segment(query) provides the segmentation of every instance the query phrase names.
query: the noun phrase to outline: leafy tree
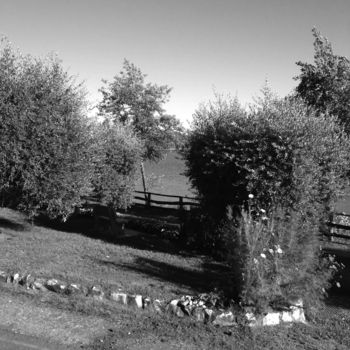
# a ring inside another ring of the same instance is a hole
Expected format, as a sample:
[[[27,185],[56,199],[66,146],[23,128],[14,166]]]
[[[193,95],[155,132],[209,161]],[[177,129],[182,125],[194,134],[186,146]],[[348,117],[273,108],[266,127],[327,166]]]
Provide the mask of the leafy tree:
[[[22,56],[13,49],[6,40],[2,40],[0,54],[0,194],[2,205],[20,209],[32,215],[36,215],[40,211],[44,211],[51,217],[67,217],[81,201],[81,197],[87,189],[90,178],[90,161],[89,144],[90,132],[84,115],[85,111],[85,95],[82,86],[75,83],[73,79],[64,70],[60,61],[54,57],[39,59],[29,56]]]
[[[104,81],[105,86],[100,89],[103,96],[102,101],[99,106],[100,113],[108,116],[117,123],[121,123],[132,127],[138,137],[143,141],[144,145],[143,159],[156,161],[160,159],[167,148],[178,140],[183,131],[183,129],[178,119],[173,116],[166,114],[163,108],[164,104],[168,101],[171,89],[165,85],[160,86],[155,84],[145,82],[146,75],[142,73],[140,69],[125,59],[122,72],[116,75],[111,83]]]
[[[106,205],[114,212],[119,209],[125,209],[130,206],[132,201],[135,182],[137,176],[136,172],[141,161],[141,144],[139,140],[135,135],[132,129],[121,124],[116,124],[106,121],[102,124],[97,126],[95,134],[94,165],[94,173],[93,180],[94,192],[98,195],[99,201]]]
[[[299,62],[296,64],[301,67],[301,74],[297,77],[299,84],[296,89],[298,95],[304,99],[308,104],[314,106],[319,112],[323,113],[327,111],[331,114],[336,116],[349,134],[350,130],[350,61],[346,57],[335,55],[329,41],[324,37],[315,28],[312,30],[314,38],[314,64]]]

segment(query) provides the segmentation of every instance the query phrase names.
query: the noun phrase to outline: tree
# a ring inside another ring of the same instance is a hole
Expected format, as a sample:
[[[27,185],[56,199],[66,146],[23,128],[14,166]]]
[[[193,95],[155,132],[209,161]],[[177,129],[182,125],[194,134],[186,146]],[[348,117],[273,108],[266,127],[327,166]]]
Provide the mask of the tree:
[[[141,144],[131,128],[120,124],[116,124],[106,121],[98,126],[95,135],[95,147],[93,165],[94,163],[94,172],[93,181],[94,191],[97,195],[100,202],[114,210],[121,209],[125,209],[130,206],[132,201],[135,182],[137,176],[136,171],[141,161]]]
[[[337,117],[348,133],[350,132],[350,61],[346,57],[335,55],[329,41],[324,37],[314,28],[312,31],[314,38],[314,64],[299,62],[296,64],[301,67],[301,74],[297,77],[299,84],[296,89],[297,94],[305,100],[308,104],[313,106],[321,113],[328,112]]]
[[[90,140],[90,133],[85,116],[85,92],[81,85],[75,83],[73,79],[64,70],[60,61],[55,57],[40,59],[29,56],[23,56],[13,50],[6,40],[1,40],[0,56],[0,196],[2,205],[23,210],[31,215],[35,215],[43,211],[51,217],[67,217],[81,201],[81,197],[86,191],[89,185],[91,169],[89,148]]]
[[[177,136],[183,129],[178,119],[173,116],[166,114],[163,108],[164,104],[168,101],[171,89],[165,85],[160,86],[155,84],[145,82],[146,75],[142,73],[140,69],[125,59],[123,69],[118,76],[117,74],[111,83],[104,81],[105,86],[100,89],[103,96],[102,101],[99,106],[100,113],[106,115],[116,122],[131,126],[139,138],[143,141],[144,145],[143,159],[155,161],[161,159],[165,151],[171,144],[175,142]]]

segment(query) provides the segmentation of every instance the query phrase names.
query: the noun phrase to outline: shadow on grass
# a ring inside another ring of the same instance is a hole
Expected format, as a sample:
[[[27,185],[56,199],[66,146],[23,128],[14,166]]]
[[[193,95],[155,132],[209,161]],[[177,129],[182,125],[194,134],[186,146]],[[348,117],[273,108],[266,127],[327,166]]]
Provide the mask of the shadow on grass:
[[[23,231],[27,229],[26,225],[18,223],[3,217],[0,217],[0,228],[5,228],[10,229],[16,231]]]
[[[345,309],[350,310],[350,295],[345,292],[341,291],[331,290],[329,293],[329,295],[325,301],[326,305],[337,308]]]
[[[111,234],[109,230],[109,222],[103,223],[97,231],[94,226],[94,220],[92,217],[80,215],[82,216],[76,216],[65,222],[58,220],[50,220],[49,218],[42,216],[38,217],[35,221],[35,225],[53,229],[58,231],[74,233],[80,234],[87,237],[101,240],[105,242],[133,248],[135,249],[151,251],[184,256],[192,256],[196,253],[186,251],[181,243],[174,240],[159,237],[155,234],[146,233],[126,228],[125,235]]]
[[[125,269],[129,270],[164,281],[179,285],[180,286],[187,286],[199,293],[210,292],[216,288],[222,286],[223,278],[227,273],[227,268],[220,264],[208,261],[203,263],[201,270],[194,270],[183,267],[175,266],[173,264],[159,261],[143,257],[136,257],[133,263],[126,264],[113,262],[114,261],[96,259],[96,263],[103,264],[116,269]]]

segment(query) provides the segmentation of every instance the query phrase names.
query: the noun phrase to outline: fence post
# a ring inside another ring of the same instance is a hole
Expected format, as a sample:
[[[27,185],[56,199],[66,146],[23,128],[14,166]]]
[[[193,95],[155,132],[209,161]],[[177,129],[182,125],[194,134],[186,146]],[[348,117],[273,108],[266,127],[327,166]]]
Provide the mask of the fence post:
[[[147,194],[146,206],[150,207],[151,205],[151,193],[147,193],[146,196]]]
[[[182,210],[184,209],[183,204],[183,197],[179,197],[179,209]]]

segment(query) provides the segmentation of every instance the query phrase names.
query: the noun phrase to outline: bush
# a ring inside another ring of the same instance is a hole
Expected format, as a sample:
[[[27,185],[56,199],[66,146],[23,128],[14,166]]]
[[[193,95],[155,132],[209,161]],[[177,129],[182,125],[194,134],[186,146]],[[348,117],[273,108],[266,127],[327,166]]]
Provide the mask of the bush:
[[[267,209],[279,205],[296,210],[315,212],[325,219],[347,182],[346,174],[348,169],[350,145],[349,139],[336,122],[334,118],[326,115],[319,117],[299,99],[290,99],[278,100],[266,98],[263,103],[247,114],[235,104],[226,103],[224,107],[213,105],[196,113],[194,125],[183,153],[186,161],[188,175],[192,185],[197,191],[205,213],[218,222],[225,218],[226,209],[229,204],[238,216],[242,207],[246,204],[249,194],[253,194],[260,206]]]
[[[137,174],[141,161],[141,152],[142,150],[140,142],[131,129],[120,124],[114,124],[105,122],[97,127],[95,135],[94,170],[93,183],[94,191],[97,195],[99,201],[115,211],[118,209],[125,209],[131,205]]]
[[[309,309],[316,308],[330,285],[329,281],[335,274],[340,267],[328,257],[323,255],[320,247],[318,227],[300,213],[284,209],[280,207],[273,209],[267,217],[265,210],[257,211],[250,208],[243,212],[238,226],[231,220],[227,221],[224,229],[227,235],[227,259],[231,267],[231,293],[240,296],[242,304],[255,306],[260,311],[266,310],[268,306],[280,306],[287,305],[289,301],[302,297],[304,302]]]
[[[52,217],[67,217],[81,201],[81,196],[86,192],[90,178],[89,130],[84,116],[85,106],[84,92],[81,86],[74,83],[72,79],[63,69],[61,63],[57,58],[37,59],[30,56],[23,57],[12,49],[6,41],[0,42],[0,165],[1,169],[0,180],[0,201],[1,205],[20,209],[32,215],[36,215],[40,210]]]
[[[201,109],[197,112],[187,145],[183,152],[187,166],[187,173],[193,186],[198,192],[205,220],[203,238],[213,254],[229,261],[232,268],[232,294],[239,295],[245,304],[251,302],[264,307],[279,297],[288,298],[301,295],[311,302],[320,298],[331,274],[320,256],[320,235],[339,195],[347,183],[347,174],[349,166],[350,140],[333,117],[326,115],[318,115],[298,98],[277,99],[267,92],[262,100],[247,113],[242,110],[236,101],[224,101],[220,99],[215,103]],[[263,222],[258,214],[261,207],[265,210],[269,220]],[[249,197],[254,198],[255,207],[249,205]],[[285,253],[277,255],[276,250],[280,249]],[[230,213],[227,217],[227,207]]]

